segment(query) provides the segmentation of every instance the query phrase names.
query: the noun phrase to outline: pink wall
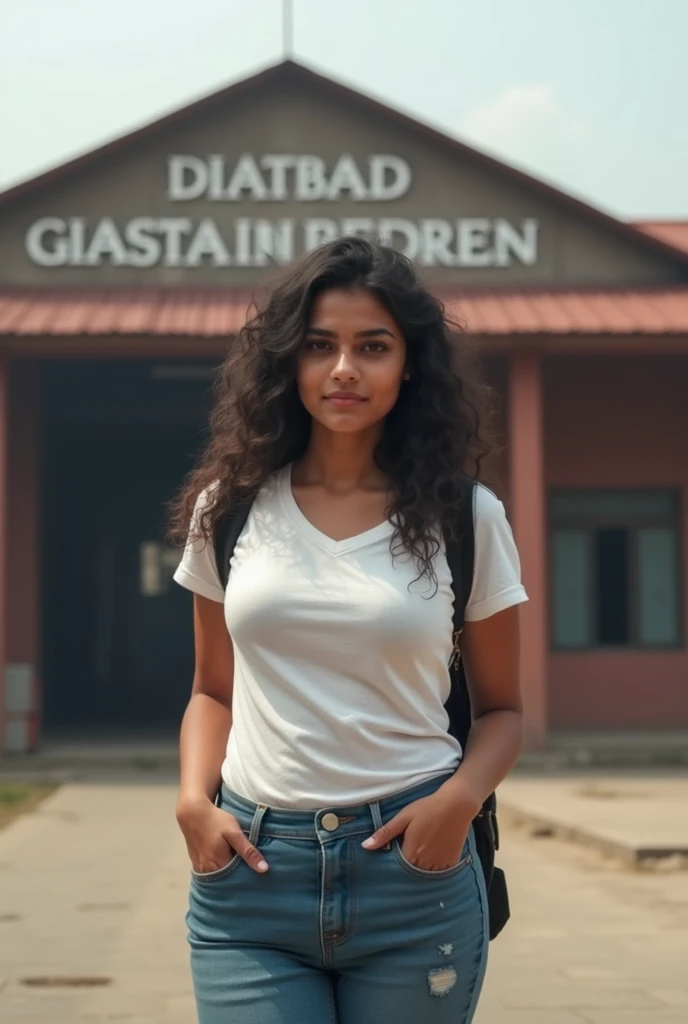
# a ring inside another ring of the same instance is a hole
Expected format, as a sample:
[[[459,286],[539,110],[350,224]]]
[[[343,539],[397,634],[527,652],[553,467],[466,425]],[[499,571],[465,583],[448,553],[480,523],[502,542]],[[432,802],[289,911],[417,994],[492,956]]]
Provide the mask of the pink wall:
[[[688,638],[686,583],[688,579],[688,531],[686,527],[688,496],[688,358],[669,356],[644,357],[628,356],[609,357],[551,358],[545,362],[544,385],[546,486],[679,486],[683,491],[684,557],[684,639]],[[688,652],[684,650],[664,652],[637,651],[563,654],[549,653],[549,729],[688,728]]]

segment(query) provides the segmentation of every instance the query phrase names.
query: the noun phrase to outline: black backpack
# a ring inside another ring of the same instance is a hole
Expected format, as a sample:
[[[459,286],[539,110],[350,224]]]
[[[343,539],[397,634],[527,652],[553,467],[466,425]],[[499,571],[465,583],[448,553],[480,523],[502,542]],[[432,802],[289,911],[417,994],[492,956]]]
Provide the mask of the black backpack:
[[[472,720],[470,702],[463,663],[459,655],[459,641],[464,622],[464,613],[472,585],[475,547],[474,517],[475,481],[466,477],[462,484],[462,495],[458,540],[447,542],[447,558],[452,577],[452,586],[454,597],[453,632],[454,652],[450,668],[451,685],[449,697],[445,705],[449,718],[448,732],[458,740],[464,751]],[[509,899],[504,872],[495,866],[495,852],[499,847],[499,836],[496,813],[496,797],[494,793],[487,798],[473,824],[476,848],[483,870],[488,898],[489,918],[489,936],[491,940],[499,934],[510,917]],[[250,500],[236,505],[216,523],[213,537],[216,566],[223,588],[227,586],[231,559],[235,546],[247,520],[251,505]]]

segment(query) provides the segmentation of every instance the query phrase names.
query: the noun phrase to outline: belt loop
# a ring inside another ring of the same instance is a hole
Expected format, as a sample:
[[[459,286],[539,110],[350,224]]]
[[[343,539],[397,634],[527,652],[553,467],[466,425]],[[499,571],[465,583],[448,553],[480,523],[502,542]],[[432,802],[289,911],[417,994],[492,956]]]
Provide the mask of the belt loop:
[[[249,842],[254,846],[256,846],[260,833],[260,828],[263,816],[268,809],[268,805],[258,804],[256,807],[250,827]]]
[[[373,820],[374,830],[376,831],[382,827],[382,822],[379,801],[376,800],[369,803]]]

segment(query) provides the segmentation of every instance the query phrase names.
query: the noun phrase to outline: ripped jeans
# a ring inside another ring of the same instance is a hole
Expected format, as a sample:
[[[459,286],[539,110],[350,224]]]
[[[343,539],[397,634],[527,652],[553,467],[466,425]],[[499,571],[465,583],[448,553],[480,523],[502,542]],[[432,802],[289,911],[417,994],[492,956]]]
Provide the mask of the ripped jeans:
[[[205,874],[192,874],[187,924],[199,1024],[379,1024],[387,1020],[400,1024],[466,1024],[472,1021],[485,973],[488,947],[488,922],[484,880],[471,831],[458,864],[442,871],[423,871],[403,858],[400,836],[387,847],[372,851],[361,849],[360,842],[409,803],[434,792],[447,779],[448,773],[371,803],[309,811],[266,807],[244,799],[223,786],[220,806],[233,814],[252,843],[265,855],[270,870],[261,876],[235,855],[224,868]]]

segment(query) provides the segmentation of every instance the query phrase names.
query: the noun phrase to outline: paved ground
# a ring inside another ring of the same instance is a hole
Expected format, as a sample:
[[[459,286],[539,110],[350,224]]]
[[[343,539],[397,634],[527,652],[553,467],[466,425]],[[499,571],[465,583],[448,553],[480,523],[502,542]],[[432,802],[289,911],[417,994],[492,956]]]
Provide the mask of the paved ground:
[[[174,787],[140,776],[126,784],[67,784],[35,813],[0,834],[0,1019],[5,1024],[84,1024],[117,1020],[131,1024],[191,1024],[194,1020],[183,921],[186,899],[187,871],[183,842],[174,824]],[[511,828],[504,837],[503,863],[511,881],[514,921],[493,945],[484,998],[475,1024],[685,1024],[688,1019],[688,872],[649,872],[627,869],[593,851],[551,839],[533,839],[526,830]],[[108,977],[113,982],[105,988],[34,988],[22,984],[23,979],[46,977]]]
[[[516,820],[550,826],[566,837],[576,839],[631,861],[669,855],[688,856],[688,772],[677,769],[669,773],[656,770],[639,775],[621,772],[598,774],[563,774],[557,777],[525,777],[515,774],[500,787],[500,806]]]

